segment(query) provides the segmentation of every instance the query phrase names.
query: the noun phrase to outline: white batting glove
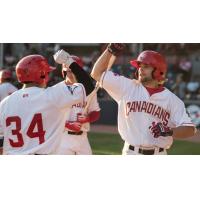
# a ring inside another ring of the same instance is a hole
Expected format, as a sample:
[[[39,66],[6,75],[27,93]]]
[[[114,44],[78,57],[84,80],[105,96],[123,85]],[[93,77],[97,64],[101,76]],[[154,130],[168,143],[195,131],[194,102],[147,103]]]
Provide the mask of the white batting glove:
[[[53,56],[56,63],[61,64],[65,64],[69,67],[74,61],[71,57],[70,54],[63,50],[58,50],[60,51],[56,52]]]

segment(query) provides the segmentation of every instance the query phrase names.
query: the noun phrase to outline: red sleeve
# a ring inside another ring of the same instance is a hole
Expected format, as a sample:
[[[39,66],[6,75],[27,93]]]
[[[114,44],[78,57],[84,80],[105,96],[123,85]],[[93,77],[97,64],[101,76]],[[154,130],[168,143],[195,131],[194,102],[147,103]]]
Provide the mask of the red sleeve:
[[[88,116],[89,118],[89,122],[92,122],[90,123],[97,121],[100,117],[100,111],[94,111],[90,112]]]

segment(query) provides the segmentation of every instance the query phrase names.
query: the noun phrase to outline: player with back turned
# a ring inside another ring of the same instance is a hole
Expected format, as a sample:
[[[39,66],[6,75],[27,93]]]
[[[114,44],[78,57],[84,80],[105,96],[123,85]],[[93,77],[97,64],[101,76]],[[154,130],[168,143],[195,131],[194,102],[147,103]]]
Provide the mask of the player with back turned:
[[[54,154],[60,142],[61,136],[64,130],[66,113],[72,105],[84,98],[84,93],[89,94],[94,88],[90,78],[76,63],[72,58],[68,58],[69,67],[73,72],[81,84],[76,84],[69,87],[67,87],[65,80],[51,87],[46,88],[49,78],[49,73],[56,68],[50,66],[45,58],[40,55],[30,55],[21,59],[16,66],[16,74],[19,82],[23,83],[23,88],[15,92],[3,100],[0,104],[0,120],[1,132],[4,136],[3,154]],[[80,85],[80,87],[76,86]],[[85,88],[84,90],[83,84]]]
[[[137,69],[137,79],[132,80],[116,74],[110,71],[106,71],[110,59],[112,55],[117,55],[122,52],[125,44],[115,43],[113,44],[109,44],[108,47],[96,62],[93,68],[91,75],[96,81],[100,81],[101,86],[105,89],[118,104],[118,129],[121,136],[125,142],[123,150],[123,155],[133,155],[142,154],[146,155],[167,154],[166,150],[170,148],[173,142],[173,137],[178,138],[184,138],[193,136],[196,130],[194,125],[186,112],[184,104],[178,97],[163,86],[166,79],[165,78],[167,71],[167,64],[164,57],[158,52],[149,50],[141,52],[136,60],[130,61],[131,65]]]

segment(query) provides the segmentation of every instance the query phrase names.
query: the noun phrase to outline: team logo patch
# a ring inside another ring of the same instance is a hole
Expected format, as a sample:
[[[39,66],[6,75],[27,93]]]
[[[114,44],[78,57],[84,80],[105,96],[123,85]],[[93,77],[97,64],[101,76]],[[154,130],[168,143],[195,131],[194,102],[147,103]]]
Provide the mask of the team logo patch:
[[[79,86],[67,86],[68,89],[73,96],[74,90]]]

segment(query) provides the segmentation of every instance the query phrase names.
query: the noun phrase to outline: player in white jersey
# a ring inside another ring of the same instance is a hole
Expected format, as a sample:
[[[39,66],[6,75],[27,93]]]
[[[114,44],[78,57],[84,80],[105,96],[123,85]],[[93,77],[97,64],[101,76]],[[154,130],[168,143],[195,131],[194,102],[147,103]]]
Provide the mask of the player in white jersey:
[[[89,105],[85,115],[83,112],[87,102],[87,98],[83,99],[79,102],[71,106],[70,113],[67,113],[67,120],[65,126],[65,131],[62,135],[60,146],[58,147],[57,154],[70,155],[91,155],[92,151],[88,140],[87,133],[90,129],[90,123],[94,122],[98,120],[100,116],[100,110],[96,95],[92,100]],[[63,77],[67,76],[66,77],[66,84],[71,85],[77,82],[77,81],[74,75],[68,67],[67,68],[65,64],[62,66],[63,72]],[[77,63],[82,69],[83,67],[83,63],[81,59],[79,57],[75,56],[71,56]]]
[[[18,89],[11,83],[12,79],[12,73],[11,71],[7,69],[4,69],[0,71],[0,102],[6,97],[16,91]],[[0,154],[2,154],[3,140],[3,136],[0,136]]]
[[[121,136],[125,142],[123,150],[123,155],[128,155],[143,154],[147,155],[160,154],[167,154],[166,149],[169,149],[173,141],[173,137],[180,138],[184,138],[193,136],[196,130],[186,112],[184,104],[179,98],[163,86],[167,70],[167,65],[163,56],[157,52],[153,51],[144,51],[138,56],[137,60],[132,60],[131,65],[137,68],[138,80],[132,80],[116,74],[110,71],[106,71],[108,63],[112,55],[116,55],[123,50],[123,44],[109,44],[108,47],[95,64],[91,74],[93,78],[100,82],[101,86],[107,91],[118,104],[118,129]]]
[[[24,87],[4,99],[0,104],[0,125],[4,136],[3,153],[6,154],[54,154],[60,142],[61,137],[65,124],[65,117],[68,110],[74,103],[78,102],[84,98],[84,88],[82,84],[76,84],[69,86],[66,85],[65,81],[59,83],[51,87],[45,88],[49,78],[48,74],[55,69],[49,65],[46,59],[40,55],[30,55],[21,59],[16,66],[16,74],[19,82],[23,83]],[[79,79],[80,75],[81,75],[85,81],[81,82],[85,85],[90,83],[90,78],[84,71],[79,69],[80,68],[71,57],[69,60],[68,65],[75,75],[79,75],[75,78]],[[89,85],[86,91],[89,94],[94,88],[93,86]],[[80,87],[76,86],[80,85]]]
[[[4,69],[0,71],[0,101],[1,101],[6,97],[16,91],[17,89],[11,82],[12,78],[12,74],[10,70],[6,69]]]

